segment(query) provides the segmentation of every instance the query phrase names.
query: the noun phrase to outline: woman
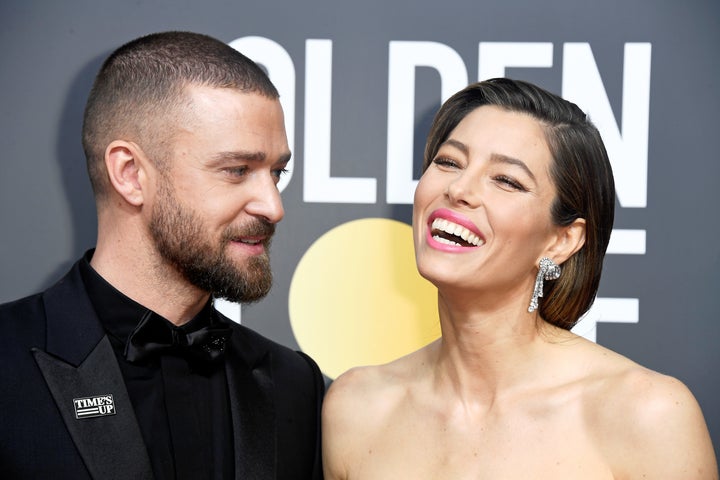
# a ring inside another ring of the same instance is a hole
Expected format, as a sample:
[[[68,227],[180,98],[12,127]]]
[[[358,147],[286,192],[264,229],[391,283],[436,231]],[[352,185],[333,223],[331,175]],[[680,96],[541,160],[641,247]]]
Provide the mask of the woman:
[[[705,422],[695,398],[681,382],[644,368],[626,358],[571,333],[570,329],[591,306],[598,288],[602,264],[612,228],[615,197],[611,168],[599,133],[577,106],[528,83],[496,78],[467,87],[444,103],[434,121],[425,151],[424,172],[415,193],[413,224],[418,271],[437,287],[442,338],[411,354],[383,366],[354,368],[337,379],[327,393],[323,413],[323,452],[326,479],[684,479],[717,479],[717,464]]]

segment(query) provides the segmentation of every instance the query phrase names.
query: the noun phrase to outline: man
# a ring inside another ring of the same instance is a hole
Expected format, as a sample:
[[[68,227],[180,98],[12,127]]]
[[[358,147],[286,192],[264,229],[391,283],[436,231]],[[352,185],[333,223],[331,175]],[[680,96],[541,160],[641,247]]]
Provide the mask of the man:
[[[212,478],[283,479],[320,478],[319,411],[324,385],[319,368],[309,357],[286,348],[224,318],[212,307],[213,296],[246,303],[262,298],[272,285],[267,252],[271,237],[284,212],[276,185],[290,157],[277,90],[257,65],[224,43],[200,34],[169,32],[144,36],[121,47],[107,59],[97,77],[87,103],[83,128],[83,142],[98,212],[98,242],[61,281],[43,293],[0,306],[0,381],[4,392],[0,401],[0,474],[3,478],[192,479]]]

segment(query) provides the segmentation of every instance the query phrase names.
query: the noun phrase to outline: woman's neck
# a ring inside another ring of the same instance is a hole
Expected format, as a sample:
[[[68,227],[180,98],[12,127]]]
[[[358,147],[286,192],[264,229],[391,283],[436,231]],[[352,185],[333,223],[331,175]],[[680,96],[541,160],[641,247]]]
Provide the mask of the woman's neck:
[[[491,305],[479,298],[466,302],[440,295],[438,303],[442,333],[442,338],[435,346],[436,363],[435,382],[438,389],[449,389],[456,396],[466,402],[479,402],[490,405],[499,397],[519,388],[525,389],[536,384],[548,375],[555,345],[572,341],[578,337],[571,333],[548,324],[535,313],[527,313],[527,307],[517,302],[506,302],[504,306]]]

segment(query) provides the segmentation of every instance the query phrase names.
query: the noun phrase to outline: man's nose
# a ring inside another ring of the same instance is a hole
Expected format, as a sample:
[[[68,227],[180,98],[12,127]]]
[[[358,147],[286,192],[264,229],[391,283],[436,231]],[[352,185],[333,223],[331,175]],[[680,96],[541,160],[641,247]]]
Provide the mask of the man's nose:
[[[271,173],[267,175],[258,175],[255,180],[253,187],[252,197],[246,206],[246,210],[249,214],[262,217],[270,223],[274,224],[280,222],[284,216],[284,209],[281,197],[274,178]]]

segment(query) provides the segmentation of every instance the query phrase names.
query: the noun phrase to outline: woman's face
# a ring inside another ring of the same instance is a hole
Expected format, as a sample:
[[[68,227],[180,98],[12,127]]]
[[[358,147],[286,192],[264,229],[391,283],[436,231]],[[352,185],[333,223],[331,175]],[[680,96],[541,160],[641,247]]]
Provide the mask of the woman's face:
[[[508,295],[515,295],[527,304],[537,270],[537,264],[557,238],[558,229],[551,221],[550,208],[556,193],[549,174],[552,159],[541,124],[528,115],[506,111],[493,106],[482,106],[469,113],[448,136],[420,180],[415,193],[413,223],[417,266],[421,274],[440,288],[444,286],[479,291],[495,292],[498,301],[508,301]]]

